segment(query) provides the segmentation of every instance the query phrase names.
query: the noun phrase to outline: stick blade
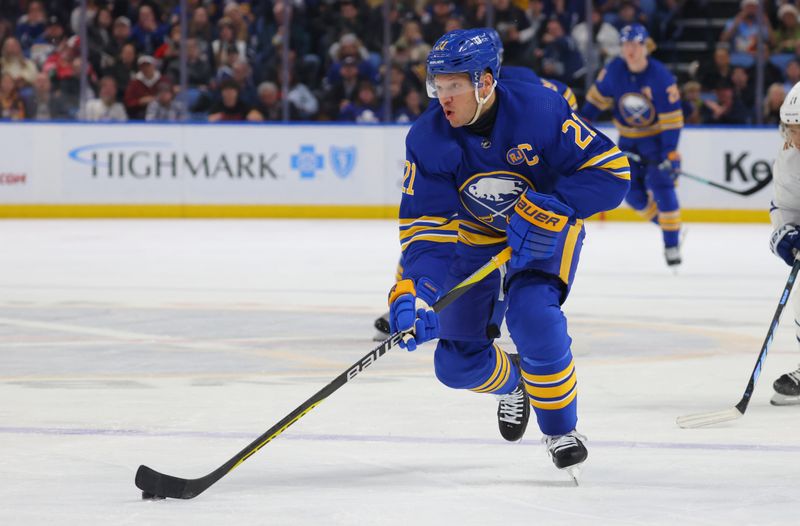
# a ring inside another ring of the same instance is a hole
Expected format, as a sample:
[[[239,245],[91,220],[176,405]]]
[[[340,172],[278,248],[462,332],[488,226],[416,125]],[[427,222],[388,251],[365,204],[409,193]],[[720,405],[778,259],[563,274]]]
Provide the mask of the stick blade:
[[[697,428],[710,426],[721,423],[738,419],[744,414],[735,407],[729,409],[714,412],[702,413],[679,416],[676,420],[677,425],[682,428],[687,429]]]
[[[189,487],[188,480],[160,473],[144,465],[140,465],[136,473],[135,482],[136,486],[146,494],[152,495],[155,497],[165,497],[179,499],[189,499],[195,497],[199,492],[190,491]]]

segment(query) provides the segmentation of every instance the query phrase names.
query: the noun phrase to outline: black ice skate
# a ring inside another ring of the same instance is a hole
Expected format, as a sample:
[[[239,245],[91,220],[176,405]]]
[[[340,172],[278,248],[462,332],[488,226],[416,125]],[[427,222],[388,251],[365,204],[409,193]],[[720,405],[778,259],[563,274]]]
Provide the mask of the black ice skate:
[[[674,247],[669,247],[665,248],[664,252],[665,258],[667,264],[671,269],[676,270],[678,266],[680,266],[682,262],[681,254],[679,245]]]
[[[373,341],[382,341],[390,335],[390,331],[389,312],[387,312],[381,316],[374,321],[374,326],[378,331],[373,338]]]
[[[800,368],[794,371],[781,376],[772,384],[775,392],[771,400],[771,405],[793,405],[800,404]]]
[[[678,245],[673,247],[665,247],[664,252],[665,260],[668,268],[672,270],[674,274],[677,274],[679,268],[682,263],[681,248],[684,242],[687,232],[687,228],[682,227],[680,232]]]
[[[499,401],[497,414],[500,433],[505,440],[513,442],[521,440],[525,432],[530,416],[530,406],[525,388],[525,384],[520,371],[520,380],[515,390],[508,394],[498,396]],[[518,354],[510,355],[509,356],[513,366],[520,370]]]
[[[588,452],[583,443],[587,438],[574,430],[566,434],[554,436],[545,435],[542,440],[546,446],[548,453],[556,467],[561,470],[566,470],[576,485],[578,485],[581,466],[588,456]]]

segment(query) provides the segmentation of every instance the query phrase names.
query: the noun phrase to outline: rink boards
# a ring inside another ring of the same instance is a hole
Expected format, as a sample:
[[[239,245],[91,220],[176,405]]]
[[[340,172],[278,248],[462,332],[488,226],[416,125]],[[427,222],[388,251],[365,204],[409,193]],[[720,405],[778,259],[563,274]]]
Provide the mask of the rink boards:
[[[397,215],[405,156],[404,141],[408,126],[216,124],[143,124],[7,123],[0,126],[0,217],[236,217],[389,218]],[[683,130],[680,145],[684,171],[728,188],[722,189],[684,178],[678,183],[684,221],[765,221],[772,193],[772,163],[782,143],[776,128],[718,128],[696,127]],[[639,219],[625,206],[604,215],[607,220]],[[614,129],[602,129],[615,139]]]

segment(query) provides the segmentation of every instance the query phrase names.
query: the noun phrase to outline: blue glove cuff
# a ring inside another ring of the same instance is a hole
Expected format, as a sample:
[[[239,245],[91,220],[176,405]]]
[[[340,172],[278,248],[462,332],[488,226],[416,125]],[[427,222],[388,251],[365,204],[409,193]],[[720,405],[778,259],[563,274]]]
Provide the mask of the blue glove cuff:
[[[431,306],[441,297],[441,289],[437,284],[427,277],[420,277],[416,283],[416,290],[417,296]]]

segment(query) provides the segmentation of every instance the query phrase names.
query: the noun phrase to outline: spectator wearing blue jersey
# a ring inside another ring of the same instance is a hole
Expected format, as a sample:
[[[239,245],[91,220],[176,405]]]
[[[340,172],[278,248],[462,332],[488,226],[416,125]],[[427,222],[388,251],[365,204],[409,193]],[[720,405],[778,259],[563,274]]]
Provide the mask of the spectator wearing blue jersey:
[[[559,19],[553,18],[548,21],[540,43],[542,47],[534,52],[541,60],[541,71],[544,76],[569,84],[576,80],[576,76],[583,67],[584,63],[582,55],[575,42],[569,35],[565,33],[565,29]]]
[[[357,93],[354,101],[345,104],[341,109],[338,120],[354,122],[364,124],[373,124],[381,122],[383,114],[380,102],[377,97],[375,86],[370,81],[364,80],[359,83]]]
[[[759,33],[764,42],[764,46],[767,47],[771,34],[771,29],[769,18],[766,13],[761,13],[761,24],[758,20],[759,0],[740,0],[740,10],[735,17],[727,22],[719,40],[725,42],[730,42],[732,46],[731,63],[748,68],[755,64],[755,56],[757,49],[756,43]]]
[[[144,4],[139,7],[137,22],[132,28],[131,39],[134,43],[138,51],[146,55],[153,55],[155,52],[164,42],[165,37],[168,31],[168,26],[161,24],[158,20],[152,7],[148,4]]]
[[[714,91],[716,98],[705,100],[705,104],[701,112],[703,124],[722,125],[729,125],[748,124],[751,122],[752,114],[738,97],[736,97],[733,85],[729,80],[721,80]]]
[[[27,53],[31,47],[40,37],[44,33],[47,23],[47,14],[43,2],[39,0],[33,0],[28,3],[28,7],[26,13],[17,20],[16,27],[16,35],[20,42],[23,49]]]

